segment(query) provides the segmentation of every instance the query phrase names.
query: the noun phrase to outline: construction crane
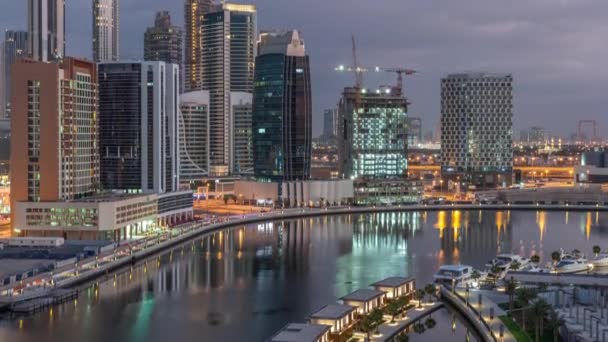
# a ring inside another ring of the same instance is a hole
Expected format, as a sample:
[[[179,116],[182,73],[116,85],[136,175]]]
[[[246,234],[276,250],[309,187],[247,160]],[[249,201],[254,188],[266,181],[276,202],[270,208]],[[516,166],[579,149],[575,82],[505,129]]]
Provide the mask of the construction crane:
[[[412,69],[402,68],[388,68],[376,67],[381,71],[382,71],[390,73],[396,73],[397,75],[397,85],[395,88],[398,92],[397,96],[404,96],[404,76],[407,76],[412,75],[416,73],[416,71]]]

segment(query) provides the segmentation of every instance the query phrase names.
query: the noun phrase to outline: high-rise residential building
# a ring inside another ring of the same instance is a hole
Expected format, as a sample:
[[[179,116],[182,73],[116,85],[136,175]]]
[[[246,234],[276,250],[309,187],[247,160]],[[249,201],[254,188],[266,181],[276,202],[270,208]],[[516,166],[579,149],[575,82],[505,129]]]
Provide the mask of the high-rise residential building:
[[[181,115],[179,119],[180,159],[180,181],[193,181],[200,180],[208,175],[208,144],[207,140],[208,136],[208,121],[209,91],[197,91],[185,93],[180,96],[180,103]]]
[[[512,127],[513,111],[512,76],[507,74],[475,73],[449,75],[441,80],[441,164],[442,178],[479,187],[490,187],[499,184],[510,184],[512,180],[513,154],[512,145]]]
[[[311,84],[309,58],[306,54],[304,43],[297,30],[260,33],[259,54],[256,60],[254,91],[253,130],[254,156],[254,172],[257,179],[263,181],[278,181],[307,180],[310,176],[312,141],[312,119]]]
[[[202,27],[204,15],[212,11],[213,0],[184,0],[184,6],[185,52],[183,68],[184,90],[186,93],[203,89],[203,79],[202,48],[203,44]]]
[[[119,4],[120,0],[93,0],[92,11],[93,21],[93,58],[95,62],[119,61],[120,38],[119,33],[120,13]]]
[[[154,26],[147,29],[144,36],[144,61],[162,61],[166,63],[176,64],[181,67],[182,61],[182,51],[183,47],[182,42],[183,38],[181,28],[172,25],[169,12],[165,11],[161,11],[156,14]]]
[[[231,113],[230,92],[237,92],[251,93],[253,88],[254,59],[256,55],[255,37],[256,33],[256,7],[252,5],[224,3],[203,17],[202,31],[203,49],[202,61],[203,67],[203,88],[210,92],[209,117],[209,174],[212,178],[230,175],[233,149],[231,142],[231,133],[233,126],[231,119]]]
[[[27,56],[27,32],[23,31],[5,31],[5,39],[2,48],[2,69],[0,70],[1,78],[0,83],[3,83],[3,90],[0,94],[0,103],[2,103],[2,107],[0,107],[0,114],[3,114],[3,117],[9,117],[11,110],[10,100],[11,98],[11,66],[19,59]]]
[[[232,140],[231,144],[233,147],[231,162],[231,174],[241,176],[250,176],[254,174],[253,148],[252,119],[252,93],[231,92],[231,119],[233,123],[231,133]]]
[[[12,89],[12,104],[13,108],[11,120],[12,131],[11,154],[11,201],[16,202],[22,201],[29,202],[75,200],[93,194],[99,190],[99,167],[97,97],[97,73],[95,64],[87,61],[70,58],[65,58],[59,63],[49,63],[24,59],[17,61],[13,66]]]
[[[177,191],[179,182],[179,153],[178,130],[179,98],[179,65],[160,62],[116,62],[116,63],[99,63],[99,114],[101,169],[101,184],[105,190],[125,190],[133,192],[152,192],[159,193]]]
[[[42,61],[48,61],[61,59],[65,54],[65,0],[28,0],[28,54],[32,59]]]

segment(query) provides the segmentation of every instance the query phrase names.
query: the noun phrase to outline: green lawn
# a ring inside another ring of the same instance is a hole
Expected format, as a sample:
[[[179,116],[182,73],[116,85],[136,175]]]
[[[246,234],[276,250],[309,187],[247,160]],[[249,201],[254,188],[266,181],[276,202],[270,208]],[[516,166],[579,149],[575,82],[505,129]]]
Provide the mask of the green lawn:
[[[518,342],[531,342],[534,340],[528,336],[511,317],[507,316],[499,316],[499,319],[503,322],[505,326],[513,335]]]

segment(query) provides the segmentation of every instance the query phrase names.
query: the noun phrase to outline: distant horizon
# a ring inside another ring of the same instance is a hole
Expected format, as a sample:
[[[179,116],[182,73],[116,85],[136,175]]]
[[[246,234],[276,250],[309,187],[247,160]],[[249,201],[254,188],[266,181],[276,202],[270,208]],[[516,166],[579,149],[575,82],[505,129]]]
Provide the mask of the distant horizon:
[[[406,78],[405,91],[410,103],[409,116],[422,118],[423,131],[436,130],[440,109],[440,79],[452,73],[473,72],[508,73],[514,77],[514,139],[518,138],[520,130],[535,126],[543,127],[552,135],[568,138],[576,131],[579,119],[597,120],[599,133],[608,130],[604,112],[608,105],[608,71],[604,66],[608,48],[604,42],[608,27],[604,24],[608,3],[597,0],[574,1],[564,0],[531,0],[517,4],[479,0],[464,0],[457,3],[447,0],[418,1],[382,0],[374,3],[361,0],[300,0],[282,1],[266,0],[246,1],[241,0],[233,2],[256,4],[258,11],[258,29],[296,29],[301,32],[311,59],[313,102],[313,137],[322,134],[324,110],[337,105],[343,88],[354,84],[354,75],[333,72],[335,65],[352,65],[351,34],[356,35],[359,63],[366,66],[405,67],[416,69],[418,74]],[[146,28],[153,25],[155,12],[169,9],[174,25],[183,26],[183,1],[151,0],[145,1],[121,0],[121,60],[143,60],[143,34]],[[67,55],[92,59],[91,29],[91,1],[73,0],[66,3]],[[0,14],[0,30],[27,30],[27,1],[6,2]],[[366,87],[373,88],[396,83],[394,74],[369,73],[364,76]]]

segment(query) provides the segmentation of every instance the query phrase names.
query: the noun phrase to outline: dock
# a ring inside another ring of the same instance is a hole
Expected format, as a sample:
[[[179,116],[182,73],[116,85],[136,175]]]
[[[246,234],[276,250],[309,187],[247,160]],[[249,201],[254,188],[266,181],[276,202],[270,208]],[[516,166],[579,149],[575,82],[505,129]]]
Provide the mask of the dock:
[[[50,292],[48,296],[37,298],[31,300],[19,302],[9,307],[9,310],[14,313],[21,314],[32,314],[44,310],[49,307],[75,299],[78,297],[78,290],[74,289],[57,289]]]
[[[608,287],[608,275],[592,273],[580,274],[566,274],[550,273],[528,272],[513,272],[509,271],[505,277],[505,280],[512,279],[518,282],[528,284],[539,284],[569,286],[569,285],[587,287]]]

